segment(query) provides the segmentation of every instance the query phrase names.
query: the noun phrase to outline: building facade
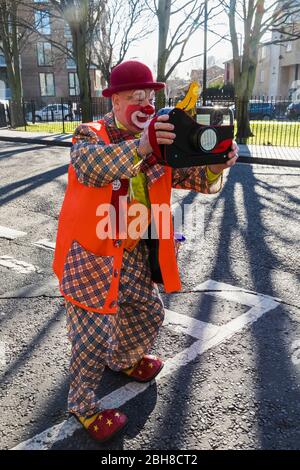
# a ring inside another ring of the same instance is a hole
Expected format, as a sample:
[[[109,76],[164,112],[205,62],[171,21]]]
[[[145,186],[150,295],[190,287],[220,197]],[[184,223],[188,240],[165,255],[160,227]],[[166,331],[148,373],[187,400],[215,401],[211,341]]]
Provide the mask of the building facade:
[[[287,35],[276,31],[272,32],[271,38],[267,43],[259,45],[258,56],[258,60],[255,83],[253,91],[253,96],[260,97],[286,98],[294,100],[300,100],[300,14],[289,17],[286,21],[284,27],[285,32],[289,32],[294,33],[294,37],[299,37],[298,39],[287,41]],[[224,63],[225,67],[225,74],[224,79],[225,83],[234,83],[234,74],[233,61],[230,60]],[[278,2],[279,9],[282,2]]]
[[[31,11],[32,19],[37,33],[33,32],[28,36],[26,43],[22,45],[20,57],[23,92],[24,100],[34,100],[43,105],[61,98],[72,100],[79,97],[79,85],[76,70],[76,62],[66,53],[67,49],[72,55],[72,39],[68,25],[56,14],[51,14],[52,10],[50,3],[46,0],[28,0],[27,4]],[[102,90],[101,72],[92,66],[89,71],[91,82],[91,92],[93,97],[101,96]],[[0,98],[5,96],[9,98],[10,93],[7,86],[6,67],[3,55],[0,48]],[[24,15],[28,15],[28,11],[24,11]],[[59,44],[59,48],[54,46]]]
[[[213,66],[207,68],[207,86],[214,86],[215,83],[219,80],[223,81],[224,73],[225,73],[224,68],[221,67],[217,65],[213,65]],[[203,69],[193,69],[191,72],[191,81],[195,81],[199,83],[202,87],[203,83]]]
[[[4,55],[2,51],[1,50],[1,40],[0,42],[0,101],[8,100],[10,97],[10,91],[8,83],[6,68],[6,63]]]

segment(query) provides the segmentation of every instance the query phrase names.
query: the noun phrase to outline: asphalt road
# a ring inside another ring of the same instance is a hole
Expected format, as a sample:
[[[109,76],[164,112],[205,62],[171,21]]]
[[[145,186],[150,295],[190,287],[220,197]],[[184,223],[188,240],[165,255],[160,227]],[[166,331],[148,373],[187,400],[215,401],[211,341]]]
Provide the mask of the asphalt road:
[[[0,143],[1,204],[0,221],[0,362],[1,379],[0,398],[0,449],[9,449],[19,445],[24,448],[73,449],[300,449],[300,335],[299,260],[299,169],[236,165],[227,177],[223,191],[216,196],[206,196],[186,191],[174,191],[174,204],[192,204],[206,217],[197,224],[200,233],[192,237],[189,226],[184,233],[187,239],[182,245],[179,257],[183,284],[182,292],[170,295],[162,295],[168,314],[153,351],[167,360],[161,377],[147,388],[137,386],[128,379],[110,371],[106,371],[98,394],[113,403],[121,403],[130,420],[125,433],[105,446],[95,443],[68,416],[66,408],[69,350],[65,329],[64,304],[56,287],[51,267],[58,215],[64,194],[69,158],[68,149]],[[49,247],[42,247],[40,240],[47,240]],[[24,233],[8,233],[3,227]]]

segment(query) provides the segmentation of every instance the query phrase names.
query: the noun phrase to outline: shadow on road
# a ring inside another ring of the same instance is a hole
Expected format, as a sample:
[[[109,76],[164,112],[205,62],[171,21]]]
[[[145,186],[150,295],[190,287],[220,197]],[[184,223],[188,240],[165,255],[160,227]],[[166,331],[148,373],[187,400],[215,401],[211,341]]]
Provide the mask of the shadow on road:
[[[285,306],[280,306],[251,326],[251,338],[255,363],[254,381],[251,387],[256,396],[255,405],[256,430],[252,429],[256,449],[297,449],[300,441],[299,425],[298,418],[300,398],[299,385],[296,379],[294,367],[290,358],[289,344],[287,344],[287,331],[289,314]],[[235,278],[233,266],[235,261],[228,249],[234,238],[234,231],[238,226],[238,217],[235,196],[236,185],[242,186],[243,200],[247,223],[246,229],[240,231],[247,249],[244,262],[248,262],[248,271],[252,277],[248,281],[254,291],[278,297],[278,293],[273,287],[271,268],[280,267],[280,261],[265,239],[268,232],[263,222],[264,197],[258,194],[257,187],[259,183],[254,175],[252,166],[236,166],[230,173],[223,190],[212,204],[210,213],[207,218],[209,225],[215,207],[222,202],[224,209],[219,230],[220,234],[214,263],[211,267],[209,278],[221,282],[228,282],[234,285],[241,282]],[[177,389],[181,395],[179,407],[175,392],[166,405],[163,419],[153,432],[153,436],[149,444],[149,448],[163,448],[167,430],[172,422],[172,449],[183,449],[183,441],[189,430],[187,418],[195,408],[189,402],[189,397],[193,392],[193,375],[205,368],[203,355],[184,368],[180,368],[172,380],[171,390]],[[209,321],[212,313],[212,300],[208,301],[204,295],[198,306],[199,319],[203,319],[203,309],[205,306],[205,321]],[[164,306],[172,309],[172,295]],[[273,324],[272,334],[268,335],[270,320]],[[279,209],[286,214],[287,208],[283,206]],[[274,186],[271,191],[278,191]],[[294,203],[294,197],[289,198]],[[199,409],[201,417],[201,403]]]
[[[65,174],[68,170],[68,165],[63,165],[59,167],[33,176],[1,187],[0,190],[0,206],[20,197],[29,192],[44,185]]]

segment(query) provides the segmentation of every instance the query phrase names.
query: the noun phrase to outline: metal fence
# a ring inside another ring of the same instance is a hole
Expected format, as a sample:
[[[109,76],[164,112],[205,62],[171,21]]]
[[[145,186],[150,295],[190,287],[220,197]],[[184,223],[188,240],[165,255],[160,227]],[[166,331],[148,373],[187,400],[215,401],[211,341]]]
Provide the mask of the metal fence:
[[[23,100],[23,113],[25,125],[17,129],[21,130],[36,132],[55,133],[73,133],[75,129],[82,121],[82,112],[79,99],[72,99],[58,98],[46,103],[41,99]],[[101,97],[92,98],[92,108],[93,120],[100,120],[109,110],[109,101],[106,99]]]
[[[300,147],[300,102],[294,102],[290,99],[282,97],[254,96],[249,100],[248,109],[250,121],[250,126],[253,136],[246,139],[241,137],[237,139],[239,143],[256,145],[275,146]],[[237,106],[238,99],[230,97],[216,97],[207,95],[206,106],[225,106],[230,107],[235,115]]]
[[[270,146],[279,146],[300,147],[300,102],[293,102],[288,99],[280,97],[266,97],[252,96],[248,106],[250,121],[250,125],[253,136],[247,139],[239,139],[239,143]],[[79,99],[54,98],[51,102],[39,99],[29,100],[24,100],[23,107],[25,126],[18,128],[20,130],[48,133],[72,133],[81,121],[82,117]],[[235,115],[236,112],[236,100],[231,96],[215,96],[206,95],[206,106],[223,106],[230,107]],[[110,109],[109,100],[100,97],[92,99],[93,120],[97,120],[103,117]],[[10,125],[9,109],[0,103],[0,126]],[[177,101],[168,100],[167,106],[174,106]],[[200,100],[198,106],[203,105]]]

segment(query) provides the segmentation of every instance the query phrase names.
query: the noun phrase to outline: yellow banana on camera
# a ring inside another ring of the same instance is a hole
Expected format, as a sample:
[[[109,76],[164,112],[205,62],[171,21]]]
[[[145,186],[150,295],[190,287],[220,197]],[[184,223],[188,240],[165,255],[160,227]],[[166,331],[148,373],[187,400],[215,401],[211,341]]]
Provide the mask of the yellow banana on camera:
[[[201,89],[199,83],[193,81],[190,85],[188,90],[185,96],[182,100],[177,103],[175,107],[181,109],[185,111],[189,111],[193,109],[196,105]]]

